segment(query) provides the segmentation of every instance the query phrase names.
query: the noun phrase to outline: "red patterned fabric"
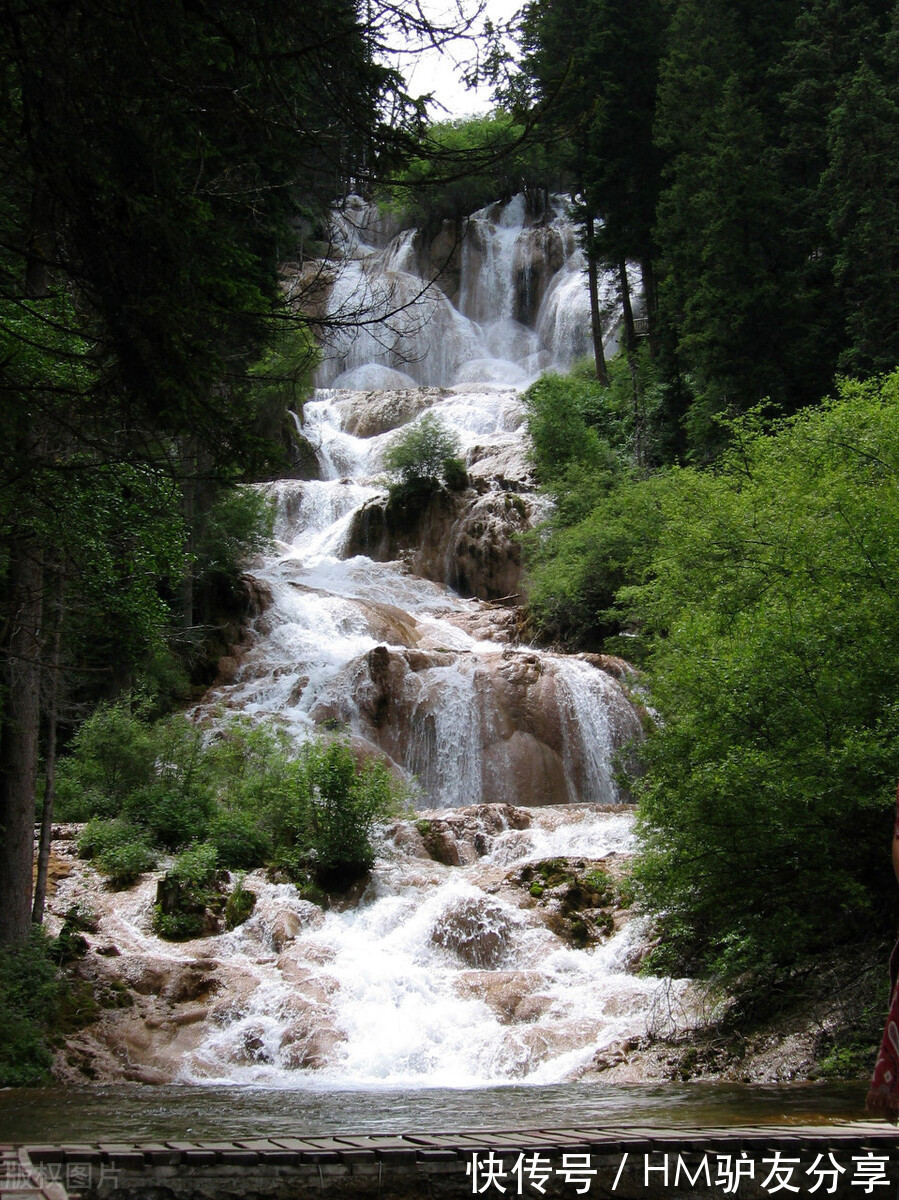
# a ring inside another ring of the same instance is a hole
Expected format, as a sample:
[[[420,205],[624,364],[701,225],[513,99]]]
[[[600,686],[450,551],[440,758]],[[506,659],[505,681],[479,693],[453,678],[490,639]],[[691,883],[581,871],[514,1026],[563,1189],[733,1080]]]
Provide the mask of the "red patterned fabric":
[[[866,1102],[866,1108],[870,1113],[881,1116],[893,1123],[899,1122],[899,985],[899,942],[897,942],[890,957],[890,1006],[882,1042]],[[897,788],[897,810],[894,828],[894,838],[899,837],[899,788]]]

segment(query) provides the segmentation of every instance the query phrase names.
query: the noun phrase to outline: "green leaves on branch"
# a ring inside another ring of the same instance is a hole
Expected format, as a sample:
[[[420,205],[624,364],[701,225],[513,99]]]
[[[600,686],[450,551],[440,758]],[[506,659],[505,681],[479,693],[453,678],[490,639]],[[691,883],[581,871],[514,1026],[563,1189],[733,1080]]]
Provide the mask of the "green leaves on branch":
[[[899,568],[899,374],[880,383],[843,385],[839,398],[763,434],[752,418],[731,425],[732,447],[716,472],[674,471],[655,488],[662,529],[644,581],[618,591],[618,600],[651,638],[650,699],[660,718],[642,753],[647,775],[634,783],[640,798],[643,849],[639,872],[644,902],[660,916],[665,935],[657,960],[668,968],[710,968],[729,974],[779,964],[881,926],[892,889],[888,857],[890,818],[899,750],[899,681],[895,672],[899,627],[894,585]]]
[[[464,487],[466,480],[465,466],[458,457],[461,447],[458,437],[435,414],[428,412],[399,434],[386,451],[383,460],[385,468],[394,478],[392,494],[435,489],[443,483],[451,487]]]
[[[295,752],[283,732],[236,719],[208,744],[199,729],[179,715],[148,725],[139,704],[132,710],[126,700],[99,708],[79,730],[72,753],[58,765],[58,812],[66,819],[90,817],[79,842],[79,853],[94,860],[115,886],[126,886],[141,872],[152,868],[163,851],[182,852],[169,876],[173,884],[199,887],[215,868],[248,870],[270,864],[279,865],[298,881],[311,878],[326,887],[343,887],[372,865],[374,854],[372,839],[375,824],[403,809],[408,794],[380,760],[358,761],[347,741],[309,742]]]
[[[528,545],[530,611],[545,634],[578,647],[618,652],[645,665],[641,697],[657,715],[639,752],[640,774],[629,783],[639,801],[641,850],[636,872],[642,904],[657,918],[662,934],[653,965],[668,972],[764,975],[862,934],[888,933],[895,886],[889,866],[889,839],[899,751],[899,612],[894,591],[899,572],[899,377],[899,373],[867,384],[844,382],[837,397],[766,430],[759,412],[726,423],[727,449],[713,469],[675,468],[641,479],[582,461],[592,440],[584,435],[607,420],[570,381],[554,382],[529,399],[538,470],[552,481],[557,513]],[[554,432],[549,413],[562,413]]]

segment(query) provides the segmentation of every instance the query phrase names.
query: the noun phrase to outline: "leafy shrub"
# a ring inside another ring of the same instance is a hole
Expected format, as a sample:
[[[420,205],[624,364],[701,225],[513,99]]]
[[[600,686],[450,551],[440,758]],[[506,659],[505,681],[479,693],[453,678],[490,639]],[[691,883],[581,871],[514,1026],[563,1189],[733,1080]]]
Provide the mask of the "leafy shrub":
[[[157,902],[154,907],[153,928],[156,933],[170,940],[178,940],[201,936],[206,928],[206,908],[212,906],[221,908],[221,891],[216,848],[208,843],[199,843],[188,848],[177,857],[174,864],[160,881],[157,890]]]
[[[55,812],[60,820],[83,821],[95,816],[112,817],[120,813],[123,799],[136,789],[142,787],[151,776],[157,753],[153,729],[145,720],[149,705],[146,698],[127,693],[114,703],[100,705],[81,725],[72,739],[69,755],[59,761],[57,770]]]
[[[103,852],[97,860],[98,867],[106,876],[111,887],[118,889],[130,887],[141,874],[156,867],[157,856],[154,850],[144,841],[138,840],[110,847]]]
[[[468,476],[467,469],[463,460],[457,457],[452,457],[445,460],[443,464],[443,476],[446,487],[451,491],[463,491],[468,485]]]
[[[208,843],[200,843],[190,847],[178,855],[173,866],[167,873],[168,878],[190,887],[200,888],[213,882],[218,870],[218,858],[216,848]]]
[[[458,458],[460,447],[458,437],[434,414],[429,412],[402,431],[384,454],[384,467],[394,476],[401,487],[408,488],[425,483],[435,487],[446,478],[448,469],[452,477],[458,481],[460,463]]]
[[[764,432],[753,416],[730,424],[732,447],[713,471],[673,472],[658,496],[664,531],[643,582],[622,595],[652,638],[649,700],[662,717],[640,752],[647,774],[632,785],[640,800],[642,853],[636,871],[642,904],[660,915],[667,969],[735,976],[766,964],[781,970],[805,955],[890,928],[895,890],[888,854],[899,744],[899,615],[893,582],[899,573],[899,374],[867,384],[843,383],[840,396]]]
[[[98,859],[114,847],[141,840],[142,834],[141,828],[120,818],[106,820],[94,817],[85,825],[78,839],[78,852],[81,857],[87,859]]]
[[[226,902],[224,916],[226,929],[230,931],[246,921],[254,909],[257,897],[253,891],[244,888],[242,876],[236,882]]]
[[[217,850],[219,864],[226,868],[250,870],[263,865],[270,858],[272,850],[271,840],[259,826],[258,821],[249,813],[238,811],[225,811],[219,813],[210,823],[207,833],[208,842]]]
[[[209,583],[213,582],[220,590],[222,585],[237,579],[246,561],[251,555],[263,552],[270,548],[275,516],[275,505],[261,492],[248,486],[224,491],[209,511],[204,514],[194,543],[195,571]]]
[[[152,929],[159,937],[172,941],[190,940],[199,937],[203,934],[205,926],[205,909],[190,912],[180,911],[169,913],[165,912],[160,904],[155,904],[153,910]]]
[[[169,850],[175,850],[189,842],[193,838],[205,835],[208,822],[214,807],[213,797],[204,789],[170,786],[163,780],[129,797],[124,806],[124,813],[135,823],[144,827],[146,838]]]
[[[596,380],[588,380],[550,374],[542,377],[525,392],[526,421],[530,442],[530,454],[540,483],[554,485],[560,481],[571,464],[580,464],[591,472],[616,473],[620,468],[620,461],[606,440],[601,437],[597,427],[601,419],[604,391]]]
[[[35,930],[30,940],[21,945],[0,950],[0,1087],[19,1086],[39,1086],[47,1082],[52,1056],[48,1043],[49,1030],[64,990],[50,956],[49,943],[40,930]]]
[[[166,876],[166,887],[203,889],[219,869],[251,869],[272,861],[297,881],[357,875],[370,864],[373,854],[370,838],[374,821],[400,807],[405,797],[383,764],[371,762],[358,767],[350,747],[343,742],[309,743],[296,754],[283,731],[237,719],[228,724],[209,745],[198,729],[181,717],[166,719],[141,732],[131,727],[140,723],[135,714],[120,712],[115,717],[121,741],[144,747],[142,775],[136,768],[121,783],[114,818],[91,817],[78,843],[81,854],[93,858],[116,886],[124,886],[154,864],[160,848],[176,850],[193,842]],[[111,776],[103,745],[85,736],[69,771],[72,781]],[[185,907],[196,917],[200,894],[163,904],[158,928],[186,937],[185,925],[164,920]]]
[[[147,724],[147,701],[127,695],[114,704],[100,706],[81,727],[73,740],[72,753],[59,763],[61,797],[57,811],[62,819],[87,819],[93,817],[123,817],[130,825],[144,828],[144,840],[173,850],[203,833],[213,808],[213,797],[204,764],[205,756],[202,733],[181,715]]]
[[[359,877],[372,864],[374,853],[371,839],[376,821],[397,812],[402,806],[404,793],[381,760],[370,760],[359,766],[349,744],[341,739],[329,743],[311,742],[302,747],[296,763],[295,785],[289,806],[269,813],[277,849],[276,858],[294,878],[301,878],[305,872],[311,872],[316,882],[325,887],[344,887]]]

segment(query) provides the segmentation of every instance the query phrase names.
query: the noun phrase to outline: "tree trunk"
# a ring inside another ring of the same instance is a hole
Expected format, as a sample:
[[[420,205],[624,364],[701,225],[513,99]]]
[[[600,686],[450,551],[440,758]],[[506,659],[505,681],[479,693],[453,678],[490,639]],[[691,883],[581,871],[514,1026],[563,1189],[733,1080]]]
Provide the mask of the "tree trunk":
[[[181,455],[182,497],[182,514],[185,525],[185,560],[181,583],[181,623],[184,630],[192,630],[194,623],[194,589],[193,534],[196,504],[197,474],[196,452],[189,441],[182,446]]]
[[[598,291],[598,278],[595,243],[594,219],[592,212],[587,218],[587,252],[588,274],[591,314],[591,330],[597,379],[604,386],[609,387],[609,378],[604,354]]]
[[[65,578],[63,565],[57,561],[53,605],[53,630],[47,669],[46,706],[45,783],[43,807],[32,912],[32,923],[41,924],[43,920],[49,861],[52,842],[52,826],[55,795],[55,775],[62,632],[63,623]]]
[[[625,330],[625,349],[631,381],[633,403],[634,459],[637,468],[642,469],[645,465],[645,443],[644,416],[639,384],[636,354],[637,342],[633,312],[630,295],[626,261],[622,257],[618,264],[620,290],[622,301]]]
[[[649,333],[648,336],[650,357],[657,358],[659,351],[659,338],[657,325],[658,305],[658,294],[656,278],[653,264],[651,259],[648,257],[641,262],[641,270]]]
[[[42,601],[42,557],[35,539],[20,533],[11,542],[7,576],[10,615],[2,650],[4,704],[2,734],[0,738],[0,946],[16,944],[27,939],[31,926],[35,804],[40,716],[40,668]]]
[[[623,258],[618,261],[619,284],[622,302],[625,333],[625,348],[629,355],[635,351],[637,344],[633,311],[631,302],[627,272],[626,262]]]

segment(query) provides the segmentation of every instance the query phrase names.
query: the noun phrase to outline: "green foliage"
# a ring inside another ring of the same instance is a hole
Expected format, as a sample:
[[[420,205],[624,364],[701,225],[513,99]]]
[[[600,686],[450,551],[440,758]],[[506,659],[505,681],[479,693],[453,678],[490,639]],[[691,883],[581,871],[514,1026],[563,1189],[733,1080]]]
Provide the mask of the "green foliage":
[[[48,1043],[49,1032],[61,998],[62,986],[51,958],[48,940],[36,929],[29,941],[15,948],[0,949],[0,1087],[21,1086],[39,1087],[47,1082],[52,1056]]]
[[[145,720],[148,704],[126,695],[115,703],[98,707],[74,736],[72,753],[60,762],[58,772],[58,814],[64,819],[120,815],[144,840],[171,850],[203,834],[214,806],[212,789],[203,767],[204,753],[202,732],[180,715],[150,724]]]
[[[893,887],[886,858],[899,742],[899,687],[894,669],[899,637],[893,582],[899,569],[899,374],[876,385],[843,385],[839,399],[804,413],[766,436],[752,419],[731,426],[732,448],[716,472],[676,471],[657,492],[663,529],[645,581],[618,596],[651,637],[650,699],[660,718],[641,753],[646,775],[632,783],[640,799],[642,851],[638,874],[643,903],[660,915],[665,936],[656,962],[669,968],[711,970],[730,977],[746,970],[763,972],[881,925]]]
[[[200,888],[213,881],[218,871],[218,858],[216,848],[208,843],[198,843],[181,852],[177,857],[173,866],[167,873],[168,878],[190,887]]]
[[[138,840],[143,832],[139,827],[120,818],[106,819],[99,817],[92,817],[87,823],[82,831],[78,841],[78,852],[82,858],[98,860],[112,848]]]
[[[272,852],[271,840],[259,824],[259,820],[251,814],[243,811],[224,810],[219,812],[210,822],[207,833],[208,841],[215,848],[220,865],[228,870],[239,869],[250,870],[263,865],[270,859]]]
[[[615,897],[615,887],[607,872],[600,868],[595,868],[579,877],[578,882],[585,888],[596,896],[596,904],[600,906],[611,904]]]
[[[314,372],[319,356],[318,349],[309,329],[287,322],[281,326],[277,338],[248,373],[251,401],[254,409],[271,414],[270,421],[278,419],[286,409],[301,414],[303,401],[311,389]]]
[[[404,796],[384,763],[371,758],[359,765],[349,744],[341,739],[326,744],[313,742],[302,746],[297,763],[296,790],[291,810],[277,815],[282,827],[279,841],[294,848],[294,862],[311,870],[317,882],[325,887],[342,887],[352,882],[371,866],[374,855],[371,839],[375,823],[398,812]]]
[[[224,916],[226,929],[230,931],[246,921],[254,909],[257,897],[255,893],[243,886],[243,877],[239,877],[227,899]]]
[[[233,585],[249,556],[263,552],[271,546],[275,512],[274,504],[259,491],[248,487],[223,490],[212,507],[204,516],[194,543],[195,570],[200,577],[213,585]]]
[[[169,940],[181,940],[200,936],[205,932],[207,906],[219,908],[221,904],[217,853],[215,847],[207,843],[197,843],[182,851],[158,884],[158,899],[153,912],[153,930],[160,936]]]
[[[142,717],[147,714],[148,702],[143,698],[126,695],[113,704],[101,704],[79,728],[70,742],[71,753],[58,764],[56,812],[60,819],[76,821],[95,816],[114,816],[121,811],[122,797],[143,785],[152,772],[157,750],[151,729]]]
[[[117,889],[129,888],[141,874],[156,867],[157,852],[143,840],[135,840],[111,846],[98,857],[97,864],[100,871],[106,876],[111,887]]]
[[[460,445],[457,435],[446,427],[439,417],[429,412],[402,431],[384,453],[384,467],[395,479],[394,487],[408,491],[425,487],[436,487],[447,480],[447,473],[458,484],[460,466],[464,474],[464,467],[458,460]]]
[[[464,461],[457,457],[449,457],[443,461],[443,475],[445,486],[451,491],[464,491],[468,485],[468,474]]]
[[[148,724],[124,702],[100,710],[85,723],[71,757],[65,761],[66,811],[91,817],[79,838],[79,853],[94,860],[114,886],[124,886],[155,864],[161,849],[184,849],[164,879],[174,888],[191,894],[160,911],[158,926],[165,936],[196,936],[203,922],[171,923],[181,909],[193,916],[220,868],[246,870],[277,862],[296,880],[317,879],[337,886],[370,867],[373,854],[371,838],[375,822],[399,811],[407,796],[380,760],[358,764],[347,742],[310,742],[295,752],[283,731],[237,719],[230,721],[208,745],[197,728],[180,716]]]
[[[604,390],[595,379],[547,374],[540,378],[525,394],[527,429],[530,438],[531,454],[539,482],[563,491],[565,476],[582,477],[616,471],[617,460],[608,442],[600,436],[598,427],[603,421]]]
[[[156,903],[153,910],[152,926],[154,933],[165,940],[174,941],[190,940],[201,936],[204,930],[205,922],[204,911],[186,911],[165,912],[160,905]]]
[[[517,192],[557,187],[559,179],[558,146],[533,137],[525,138],[525,129],[504,112],[489,115],[461,118],[433,124],[427,130],[422,147],[424,153],[414,158],[396,177],[382,201],[388,208],[400,213],[405,221],[430,233],[436,232],[443,221],[460,219],[500,199],[507,199]]]

